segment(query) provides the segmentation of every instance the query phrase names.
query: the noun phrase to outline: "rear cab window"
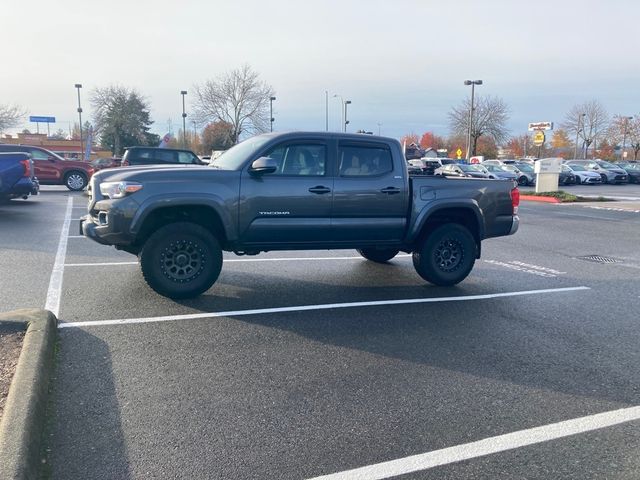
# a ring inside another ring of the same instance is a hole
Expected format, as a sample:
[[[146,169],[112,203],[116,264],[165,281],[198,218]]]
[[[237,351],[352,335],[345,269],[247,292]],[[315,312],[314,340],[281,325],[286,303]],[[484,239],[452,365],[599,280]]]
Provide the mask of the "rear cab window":
[[[393,164],[391,152],[388,146],[383,144],[353,144],[345,142],[341,142],[339,146],[338,153],[339,174],[343,177],[369,177],[386,175],[393,172]]]

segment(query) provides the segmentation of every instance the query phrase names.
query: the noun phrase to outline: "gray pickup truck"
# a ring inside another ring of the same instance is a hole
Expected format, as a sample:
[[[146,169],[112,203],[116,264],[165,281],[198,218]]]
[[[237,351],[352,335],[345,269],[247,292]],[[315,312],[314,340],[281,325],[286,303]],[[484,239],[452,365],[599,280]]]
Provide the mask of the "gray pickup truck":
[[[367,260],[385,263],[401,251],[413,254],[413,266],[422,278],[436,285],[454,285],[466,278],[480,254],[482,239],[513,234],[518,228],[519,191],[513,181],[438,177],[409,176],[400,143],[394,139],[354,134],[296,132],[264,134],[246,140],[230,149],[209,166],[152,166],[111,169],[97,172],[90,182],[88,213],[80,222],[81,233],[102,244],[110,245],[138,256],[144,278],[157,293],[173,298],[194,297],[208,290],[216,281],[222,268],[222,250],[248,256],[276,250],[355,249]]]

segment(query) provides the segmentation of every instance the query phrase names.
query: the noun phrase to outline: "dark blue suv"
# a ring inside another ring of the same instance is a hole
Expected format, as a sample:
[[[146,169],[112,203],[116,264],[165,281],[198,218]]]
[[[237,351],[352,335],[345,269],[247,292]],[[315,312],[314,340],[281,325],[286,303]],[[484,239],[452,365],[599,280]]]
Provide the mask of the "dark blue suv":
[[[19,152],[0,153],[0,200],[4,200],[21,197],[25,200],[30,195],[37,195],[39,191],[39,183],[34,174],[34,168],[33,161],[29,154]]]

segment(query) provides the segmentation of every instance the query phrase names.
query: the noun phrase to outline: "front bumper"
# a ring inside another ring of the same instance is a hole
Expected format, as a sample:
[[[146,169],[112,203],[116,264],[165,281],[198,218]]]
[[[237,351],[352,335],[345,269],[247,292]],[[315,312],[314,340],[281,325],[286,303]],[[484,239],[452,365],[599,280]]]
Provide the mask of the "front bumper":
[[[132,241],[131,236],[125,233],[128,229],[120,227],[127,222],[119,215],[108,212],[99,212],[98,217],[88,214],[80,218],[79,228],[80,234],[99,243],[104,245],[123,246],[131,245]]]

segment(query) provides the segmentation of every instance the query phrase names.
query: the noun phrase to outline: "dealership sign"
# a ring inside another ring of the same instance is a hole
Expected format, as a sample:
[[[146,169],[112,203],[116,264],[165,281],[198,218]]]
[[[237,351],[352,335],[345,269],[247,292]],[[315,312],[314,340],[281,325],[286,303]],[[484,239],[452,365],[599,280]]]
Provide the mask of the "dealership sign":
[[[528,131],[532,131],[553,130],[553,122],[536,122],[534,123],[529,123],[528,126]]]

